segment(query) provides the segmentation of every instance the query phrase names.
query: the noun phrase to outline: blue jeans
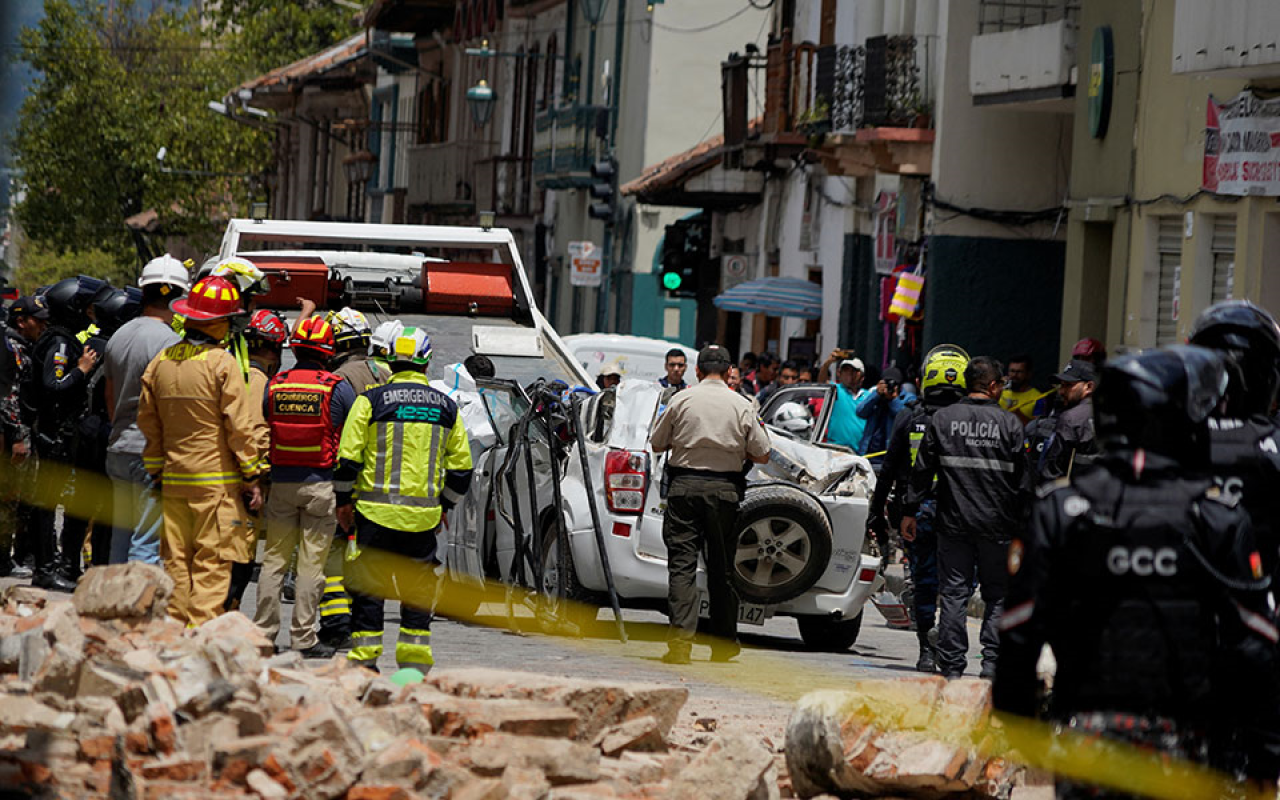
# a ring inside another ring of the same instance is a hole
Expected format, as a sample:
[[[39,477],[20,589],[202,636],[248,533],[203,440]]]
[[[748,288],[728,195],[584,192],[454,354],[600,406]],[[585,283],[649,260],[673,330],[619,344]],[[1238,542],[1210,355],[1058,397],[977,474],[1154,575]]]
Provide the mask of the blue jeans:
[[[140,454],[107,452],[106,472],[112,480],[114,504],[114,528],[111,542],[110,563],[115,564],[136,561],[160,565],[159,548],[163,519],[160,496],[154,489],[152,479],[146,471]]]

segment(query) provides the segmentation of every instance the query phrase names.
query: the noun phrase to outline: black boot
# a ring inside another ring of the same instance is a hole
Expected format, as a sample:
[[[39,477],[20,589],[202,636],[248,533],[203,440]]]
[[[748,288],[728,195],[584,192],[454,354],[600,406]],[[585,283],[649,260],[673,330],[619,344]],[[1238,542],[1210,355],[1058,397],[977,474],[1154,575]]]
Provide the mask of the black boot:
[[[69,581],[57,573],[59,571],[52,566],[36,571],[32,581],[32,586],[46,590],[70,593],[75,591],[76,585],[75,581]]]
[[[915,671],[932,674],[937,672],[936,649],[930,638],[929,633],[933,626],[928,621],[918,618],[917,635],[919,646],[919,654]]]

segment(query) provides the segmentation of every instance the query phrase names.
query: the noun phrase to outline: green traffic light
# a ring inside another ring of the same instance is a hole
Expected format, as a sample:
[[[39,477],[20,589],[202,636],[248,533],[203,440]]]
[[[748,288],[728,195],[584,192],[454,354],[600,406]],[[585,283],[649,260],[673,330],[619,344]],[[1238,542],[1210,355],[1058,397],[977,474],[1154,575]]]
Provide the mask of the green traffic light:
[[[665,272],[662,279],[664,287],[668,290],[675,291],[681,287],[683,280],[681,275],[677,272]]]

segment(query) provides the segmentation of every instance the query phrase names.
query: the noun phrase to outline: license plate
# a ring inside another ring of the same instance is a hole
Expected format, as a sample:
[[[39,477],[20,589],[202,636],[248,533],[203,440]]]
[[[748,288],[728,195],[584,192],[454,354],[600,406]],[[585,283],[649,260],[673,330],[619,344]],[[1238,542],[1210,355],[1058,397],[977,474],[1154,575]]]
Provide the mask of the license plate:
[[[768,606],[744,603],[739,603],[738,616],[738,623],[760,626],[773,616],[774,607]],[[703,593],[700,597],[699,614],[700,618],[709,618],[709,598]]]

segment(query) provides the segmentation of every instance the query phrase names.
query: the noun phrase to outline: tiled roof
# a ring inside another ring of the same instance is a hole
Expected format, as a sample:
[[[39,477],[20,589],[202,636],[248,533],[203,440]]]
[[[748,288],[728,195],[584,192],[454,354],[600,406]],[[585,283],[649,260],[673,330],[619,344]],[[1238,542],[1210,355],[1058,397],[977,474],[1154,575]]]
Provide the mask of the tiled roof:
[[[265,74],[241,84],[240,89],[258,90],[287,85],[294,82],[319,75],[330,69],[337,67],[363,56],[365,52],[366,33],[362,31],[325,50],[282,67],[276,68]]]
[[[622,195],[646,195],[673,188],[681,182],[715,166],[719,162],[723,152],[724,136],[720,134],[707,139],[690,149],[670,157],[659,163],[645,168],[639,177],[623,185],[620,189]],[[756,118],[749,124],[749,133],[758,132],[763,118]]]

